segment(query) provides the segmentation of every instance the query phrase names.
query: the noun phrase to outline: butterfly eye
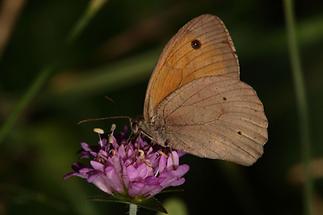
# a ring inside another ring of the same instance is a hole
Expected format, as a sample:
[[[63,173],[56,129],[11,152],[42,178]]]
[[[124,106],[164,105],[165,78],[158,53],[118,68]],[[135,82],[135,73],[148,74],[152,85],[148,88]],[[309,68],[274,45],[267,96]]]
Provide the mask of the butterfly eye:
[[[192,48],[195,49],[199,49],[201,46],[201,42],[198,40],[196,39],[192,41],[191,44]]]

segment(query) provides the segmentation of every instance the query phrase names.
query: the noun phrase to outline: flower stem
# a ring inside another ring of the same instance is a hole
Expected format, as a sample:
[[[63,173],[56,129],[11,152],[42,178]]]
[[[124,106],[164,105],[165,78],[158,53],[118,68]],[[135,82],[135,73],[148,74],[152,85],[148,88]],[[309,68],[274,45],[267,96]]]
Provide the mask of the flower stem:
[[[137,205],[136,204],[132,204],[132,202],[129,206],[129,215],[137,215]]]
[[[295,22],[293,4],[293,0],[284,0],[284,6],[286,23],[290,58],[295,89],[298,109],[299,123],[299,127],[301,138],[301,145],[302,157],[304,169],[305,182],[304,189],[304,214],[309,215],[313,215],[313,191],[314,189],[309,167],[311,156],[310,131],[309,125],[308,106],[307,102],[305,85],[302,71],[301,62],[299,51],[297,44],[295,29]]]

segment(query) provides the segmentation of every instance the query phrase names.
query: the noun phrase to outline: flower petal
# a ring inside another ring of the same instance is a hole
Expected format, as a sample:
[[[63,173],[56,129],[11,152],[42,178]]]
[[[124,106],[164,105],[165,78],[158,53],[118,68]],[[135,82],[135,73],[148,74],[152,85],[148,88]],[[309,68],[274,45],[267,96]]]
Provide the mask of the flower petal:
[[[99,174],[92,176],[91,181],[91,183],[92,183],[96,186],[101,190],[104,192],[109,193],[107,194],[112,194],[112,188],[110,187],[109,180],[107,180],[107,176],[106,178],[103,174]]]
[[[128,195],[132,197],[141,196],[143,188],[145,187],[145,184],[141,182],[133,182],[135,183],[131,183],[128,189]]]
[[[170,170],[177,167],[179,164],[179,159],[178,155],[176,151],[172,151],[168,157],[167,162],[167,169]]]
[[[159,165],[158,168],[159,172],[163,172],[166,167],[167,161],[167,160],[166,156],[162,154],[159,161]]]
[[[105,170],[106,178],[107,181],[111,187],[112,191],[114,191],[118,193],[124,193],[124,191],[122,179],[121,175],[119,175],[117,174],[115,169],[111,167],[107,167]]]
[[[127,174],[130,181],[131,181],[135,180],[138,176],[138,173],[136,168],[132,165],[131,165],[127,167]]]
[[[104,170],[104,165],[102,163],[95,161],[91,160],[93,161],[90,161],[91,166],[95,169],[103,172]]]

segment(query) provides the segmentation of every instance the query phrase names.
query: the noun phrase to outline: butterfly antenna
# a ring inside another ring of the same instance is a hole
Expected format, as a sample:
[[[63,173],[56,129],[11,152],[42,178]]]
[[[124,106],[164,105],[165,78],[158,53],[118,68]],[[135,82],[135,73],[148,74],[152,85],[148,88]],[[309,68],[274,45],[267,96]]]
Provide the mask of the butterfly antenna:
[[[103,97],[110,102],[114,104],[116,104],[114,100],[110,97],[108,96]]]
[[[110,117],[94,118],[87,119],[79,121],[78,124],[81,124],[89,122],[98,121],[106,120],[115,119],[128,119],[130,124],[131,124],[131,117],[127,116],[112,116]]]

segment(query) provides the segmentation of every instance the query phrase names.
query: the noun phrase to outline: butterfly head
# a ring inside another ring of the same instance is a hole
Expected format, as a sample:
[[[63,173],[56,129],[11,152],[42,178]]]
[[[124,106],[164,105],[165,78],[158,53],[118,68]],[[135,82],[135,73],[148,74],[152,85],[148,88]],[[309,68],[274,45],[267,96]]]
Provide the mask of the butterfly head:
[[[133,119],[131,123],[133,133],[137,133],[139,132],[145,136],[153,141],[153,142],[163,146],[164,146],[168,145],[166,143],[168,142],[165,136],[165,127],[156,123],[157,122],[152,119],[148,121],[141,117],[138,118],[134,119]]]

